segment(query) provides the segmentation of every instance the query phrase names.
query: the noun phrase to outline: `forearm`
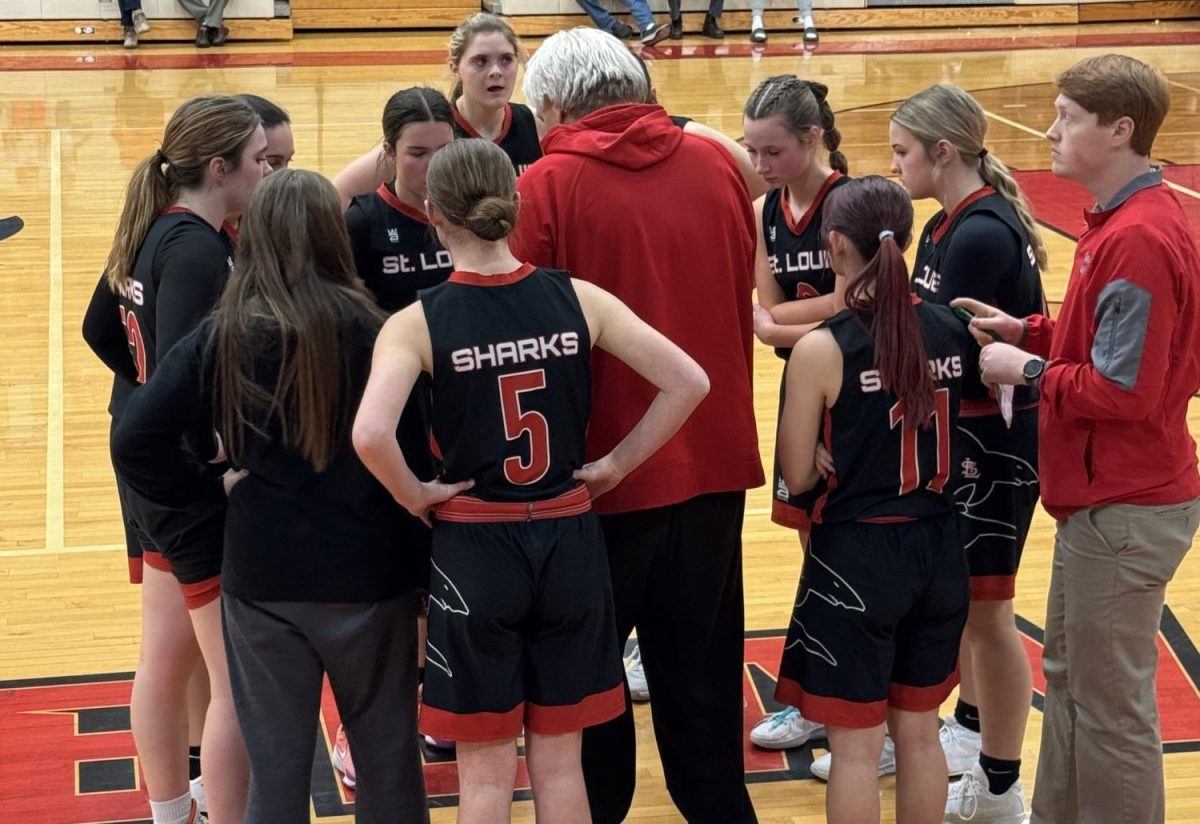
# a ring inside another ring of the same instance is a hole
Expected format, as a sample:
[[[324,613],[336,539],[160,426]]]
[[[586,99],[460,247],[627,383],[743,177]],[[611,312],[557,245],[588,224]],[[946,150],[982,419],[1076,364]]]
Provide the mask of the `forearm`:
[[[816,297],[794,300],[782,301],[772,306],[767,307],[777,324],[784,326],[789,326],[818,323],[831,317],[836,313],[833,294]]]
[[[638,423],[610,453],[609,458],[622,477],[626,476],[654,454],[678,431],[708,391],[706,382],[703,391],[660,391]]]
[[[399,504],[411,512],[420,508],[421,497],[421,482],[409,468],[393,430],[372,430],[356,425],[353,432],[353,443],[356,451],[365,466],[388,491]]]
[[[806,334],[819,326],[820,322],[795,325],[770,325],[757,330],[759,339],[765,344],[779,348],[791,348]]]

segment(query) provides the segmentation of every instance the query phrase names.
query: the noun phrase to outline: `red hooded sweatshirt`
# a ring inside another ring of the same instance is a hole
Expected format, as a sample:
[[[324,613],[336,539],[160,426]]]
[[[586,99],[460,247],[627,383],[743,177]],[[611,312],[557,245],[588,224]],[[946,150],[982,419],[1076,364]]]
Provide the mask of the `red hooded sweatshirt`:
[[[732,158],[714,142],[683,133],[658,105],[632,104],[605,107],[569,125],[554,127],[542,141],[544,156],[520,177],[521,212],[512,250],[518,259],[538,265],[564,269],[615,294],[640,317],[694,357],[709,375],[711,391],[674,438],[597,503],[598,511],[608,513],[640,510],[674,504],[705,493],[744,490],[764,483],[753,409],[752,303],[755,226],[749,194]],[[597,349],[593,355],[593,390],[587,449],[588,461],[605,455],[634,427],[658,391],[621,362]]]

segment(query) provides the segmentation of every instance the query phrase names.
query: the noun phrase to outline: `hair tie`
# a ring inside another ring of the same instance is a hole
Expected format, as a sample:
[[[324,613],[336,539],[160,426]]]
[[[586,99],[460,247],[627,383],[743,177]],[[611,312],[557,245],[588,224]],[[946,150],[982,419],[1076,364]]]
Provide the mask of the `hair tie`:
[[[977,157],[981,160],[985,158],[988,154],[988,150],[985,148],[981,148],[979,152],[977,153]]]
[[[878,238],[881,244],[885,239],[890,237],[894,239],[894,232],[889,229],[885,229],[879,233]]]
[[[155,161],[159,166],[166,165],[170,165],[170,161],[162,150],[160,149],[156,151],[155,157]]]

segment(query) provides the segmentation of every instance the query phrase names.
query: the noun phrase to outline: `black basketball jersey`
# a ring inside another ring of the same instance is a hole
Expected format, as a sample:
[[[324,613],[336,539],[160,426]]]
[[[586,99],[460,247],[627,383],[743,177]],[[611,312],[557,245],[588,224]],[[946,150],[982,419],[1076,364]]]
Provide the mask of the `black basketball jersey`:
[[[762,222],[765,246],[771,270],[787,301],[805,299],[833,293],[835,278],[821,234],[821,214],[824,201],[829,192],[850,179],[835,171],[824,182],[808,211],[798,219],[791,214],[785,188],[773,188],[764,195]],[[791,349],[779,348],[776,353],[786,359]]]
[[[530,501],[554,497],[577,483],[571,475],[584,463],[585,438],[590,406],[590,334],[568,272],[524,266],[511,274],[490,276],[455,271],[447,283],[420,293],[430,333],[433,357],[433,433],[442,450],[445,482],[474,479],[471,495],[489,501]]]
[[[379,306],[389,312],[395,312],[415,302],[419,290],[443,283],[454,269],[449,252],[442,248],[425,215],[403,203],[396,195],[390,184],[383,184],[375,193],[354,197],[345,217],[358,275],[374,295]]]
[[[1028,235],[1011,204],[991,187],[985,187],[970,196],[950,214],[939,210],[925,225],[918,244],[912,280],[913,292],[924,300],[945,305],[956,297],[970,297],[994,306],[1015,317],[1045,313],[1045,298],[1035,253]],[[989,390],[975,377],[970,377],[964,387],[964,399],[977,400],[989,397]],[[1022,406],[1037,400],[1037,390],[1019,385],[1014,396],[1014,405]],[[945,265],[953,250],[957,260],[972,260],[969,268],[959,264]],[[956,249],[955,244],[968,244]]]
[[[508,155],[514,166],[518,177],[534,162],[542,156],[541,146],[533,113],[527,106],[517,103],[510,103],[506,105],[503,125],[499,134],[494,141]],[[452,105],[455,122],[454,130],[457,137],[480,138],[481,136],[465,117],[463,117],[456,106]]]
[[[180,207],[170,207],[154,221],[140,246],[131,277],[118,289],[118,309],[127,337],[130,354],[137,371],[137,383],[144,383],[153,375],[158,361],[175,342],[193,329],[215,306],[233,265],[234,244],[229,226],[218,231],[196,214]]]
[[[826,322],[843,355],[842,386],[836,403],[826,411],[822,440],[834,460],[835,470],[816,499],[811,513],[814,524],[892,518],[925,518],[953,511],[951,476],[953,436],[957,426],[962,387],[966,374],[975,370],[978,349],[961,321],[947,308],[920,301],[915,307],[924,334],[930,369],[937,383],[933,418],[926,429],[914,428],[902,402],[882,388],[867,318],[848,309]]]

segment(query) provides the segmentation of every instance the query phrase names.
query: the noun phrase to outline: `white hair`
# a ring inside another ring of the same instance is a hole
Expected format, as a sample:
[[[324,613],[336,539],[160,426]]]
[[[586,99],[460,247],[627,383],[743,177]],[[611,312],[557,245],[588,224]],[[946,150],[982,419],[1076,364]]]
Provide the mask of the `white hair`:
[[[627,103],[644,103],[649,95],[649,85],[646,73],[639,61],[615,36],[595,28],[579,27],[553,34],[536,50],[526,66],[524,81],[524,91],[527,102],[538,112],[548,103],[573,119],[577,119],[606,106]]]

